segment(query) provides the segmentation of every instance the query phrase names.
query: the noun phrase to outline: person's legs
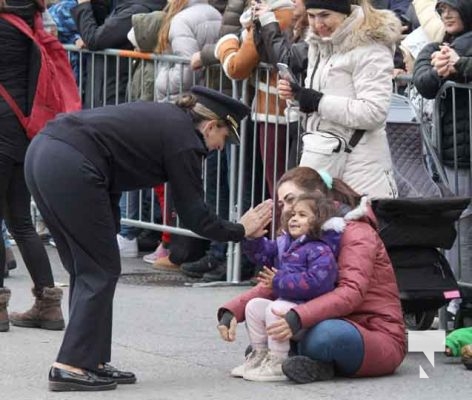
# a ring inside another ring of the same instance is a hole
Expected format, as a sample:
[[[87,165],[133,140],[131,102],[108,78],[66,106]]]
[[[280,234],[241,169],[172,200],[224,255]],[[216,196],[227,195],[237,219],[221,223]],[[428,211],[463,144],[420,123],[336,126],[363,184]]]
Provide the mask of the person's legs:
[[[265,321],[266,315],[266,309],[271,305],[272,301],[267,299],[259,298],[254,298],[247,303],[245,310],[246,326],[251,345],[251,352],[246,355],[246,359],[244,363],[236,367],[231,372],[232,377],[243,377],[249,371],[259,366],[263,361],[267,355],[268,351],[268,340]]]
[[[38,290],[47,287],[51,288],[54,287],[54,281],[51,266],[44,246],[34,228],[31,217],[30,208],[31,197],[25,182],[23,163],[14,165],[8,190],[5,211],[6,222],[9,230],[16,242],[23,259],[34,283],[34,288]]]
[[[96,370],[99,365],[110,362],[112,305],[115,287],[121,268],[116,236],[115,217],[113,213],[107,179],[87,159],[74,149],[66,144],[46,137],[38,137],[27,155],[26,166],[27,180],[39,208],[55,239],[60,243],[58,249],[69,270],[73,284],[70,301],[70,315],[68,324],[57,360],[59,364],[87,370]]]
[[[360,367],[364,356],[364,348],[362,336],[355,326],[346,321],[338,319],[332,319],[323,321],[308,330],[299,343],[299,352],[300,356],[291,357],[284,362],[283,369],[284,373],[291,379],[299,383],[305,383],[333,378],[334,370],[341,375],[350,376],[356,373]]]
[[[123,224],[120,224],[120,231],[117,237],[120,253],[121,256],[127,258],[134,258],[138,256],[138,245],[137,238],[139,231],[137,228]],[[119,204],[121,216],[122,218],[139,219],[139,203],[140,195],[139,191],[131,191],[122,193]]]
[[[268,349],[268,351],[264,358],[256,365],[251,365],[250,369],[246,366],[242,377],[247,380],[256,381],[282,381],[287,379],[282,370],[282,363],[288,356],[290,345],[290,341],[278,341],[273,339],[267,335],[267,328],[281,319],[275,312],[286,313],[297,304],[280,299],[275,301],[257,298],[250,301],[246,307],[245,313],[248,331],[254,351],[260,353]]]

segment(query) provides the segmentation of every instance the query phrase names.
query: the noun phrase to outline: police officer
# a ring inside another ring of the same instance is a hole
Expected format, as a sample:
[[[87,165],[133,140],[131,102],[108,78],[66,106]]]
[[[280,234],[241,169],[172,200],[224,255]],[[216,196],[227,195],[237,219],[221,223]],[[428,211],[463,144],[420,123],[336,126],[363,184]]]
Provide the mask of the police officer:
[[[263,203],[244,215],[238,223],[231,223],[216,216],[204,203],[201,176],[202,159],[209,150],[222,149],[226,140],[239,143],[238,124],[250,111],[247,106],[219,92],[195,85],[188,95],[181,96],[175,103],[140,102],[110,106],[61,115],[47,125],[29,146],[25,162],[26,181],[39,209],[55,240],[62,263],[70,275],[70,308],[69,321],[58,356],[49,373],[49,389],[54,391],[114,389],[118,383],[133,383],[137,380],[133,373],[120,371],[108,364],[111,354],[112,306],[115,289],[121,268],[116,236],[120,222],[119,202],[120,192],[134,190],[166,182],[170,184],[176,209],[184,224],[193,231],[207,238],[220,241],[239,241],[246,237],[260,234],[271,218],[271,201]]]

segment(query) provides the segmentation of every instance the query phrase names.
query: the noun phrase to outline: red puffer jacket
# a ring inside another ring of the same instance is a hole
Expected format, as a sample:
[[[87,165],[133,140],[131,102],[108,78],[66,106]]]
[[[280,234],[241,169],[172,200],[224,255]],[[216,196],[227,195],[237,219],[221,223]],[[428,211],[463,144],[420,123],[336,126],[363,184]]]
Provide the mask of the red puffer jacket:
[[[303,328],[308,328],[326,319],[341,318],[354,324],[363,337],[365,354],[362,364],[355,376],[375,376],[391,374],[403,361],[406,351],[406,337],[397,284],[392,265],[385,248],[376,231],[377,222],[371,209],[363,205],[344,216],[348,222],[341,240],[341,248],[338,260],[339,278],[336,289],[294,308],[300,318]],[[227,303],[219,311],[220,316],[225,309],[231,311],[239,322],[244,320],[244,309],[248,301],[255,297],[268,297],[270,292],[258,285]]]

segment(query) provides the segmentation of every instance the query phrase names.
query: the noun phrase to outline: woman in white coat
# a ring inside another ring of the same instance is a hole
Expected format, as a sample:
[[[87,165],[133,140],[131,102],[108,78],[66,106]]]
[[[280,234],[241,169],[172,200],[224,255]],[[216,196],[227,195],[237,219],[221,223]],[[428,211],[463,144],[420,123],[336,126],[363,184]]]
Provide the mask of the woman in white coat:
[[[300,165],[327,170],[333,176],[343,180],[360,193],[367,194],[370,198],[396,197],[397,191],[393,175],[391,159],[385,130],[386,120],[392,92],[394,46],[400,35],[401,23],[392,12],[385,10],[375,10],[364,0],[359,1],[360,6],[352,5],[350,0],[306,0],[306,6],[310,28],[307,40],[309,45],[307,75],[304,88],[283,79],[279,80],[278,89],[281,99],[293,99],[299,102],[301,111],[307,113],[307,125]]]

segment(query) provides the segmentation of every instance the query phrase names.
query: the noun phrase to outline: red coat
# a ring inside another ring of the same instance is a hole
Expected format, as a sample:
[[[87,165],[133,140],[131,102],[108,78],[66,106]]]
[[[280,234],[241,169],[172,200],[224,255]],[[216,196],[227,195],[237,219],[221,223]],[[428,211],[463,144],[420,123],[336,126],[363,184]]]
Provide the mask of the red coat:
[[[376,231],[377,225],[375,217],[370,209],[364,209],[356,221],[350,220],[347,224],[341,240],[341,248],[338,260],[339,278],[336,288],[332,291],[294,308],[300,318],[303,328],[308,328],[324,320],[336,318],[342,318],[354,324],[363,337],[365,354],[362,364],[355,376],[379,376],[393,373],[403,360],[406,352],[406,337],[397,284],[392,265],[382,242]],[[226,309],[232,312],[239,322],[243,321],[245,306],[250,299],[257,297],[269,298],[271,291],[259,285],[228,302],[219,310],[219,314]],[[353,217],[351,213],[346,216],[346,220]]]

